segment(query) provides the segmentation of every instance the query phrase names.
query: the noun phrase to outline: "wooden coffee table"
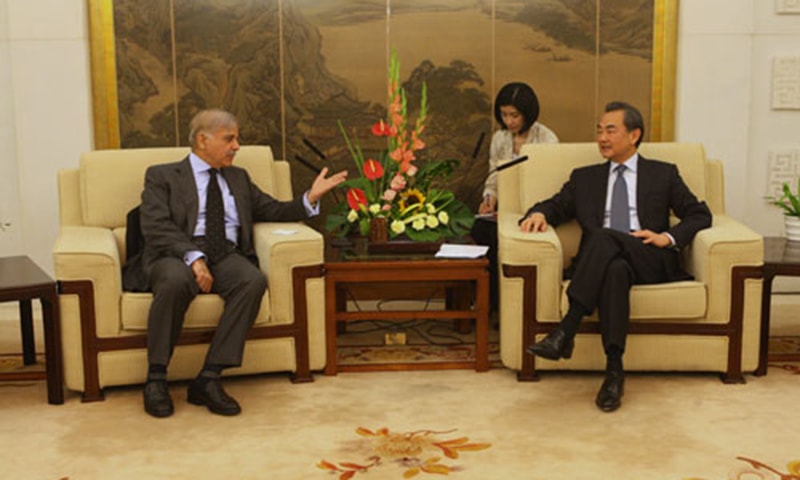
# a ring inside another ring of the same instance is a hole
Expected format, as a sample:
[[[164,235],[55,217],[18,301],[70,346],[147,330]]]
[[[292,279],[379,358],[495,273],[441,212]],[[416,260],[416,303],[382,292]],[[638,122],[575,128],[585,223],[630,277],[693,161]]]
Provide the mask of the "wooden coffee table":
[[[357,371],[473,368],[481,373],[489,369],[488,353],[489,307],[488,289],[489,285],[488,261],[485,257],[476,259],[452,259],[436,258],[434,253],[367,253],[366,240],[357,240],[351,247],[334,247],[327,241],[324,271],[325,283],[326,345],[326,374],[334,375],[339,371]],[[415,319],[434,319],[475,320],[476,342],[476,357],[474,362],[450,362],[373,365],[337,365],[337,326],[344,322],[362,320],[374,320],[395,321]],[[444,311],[416,310],[347,312],[345,295],[348,289],[368,288],[386,293],[389,298],[421,284],[436,285],[456,293]]]
[[[41,303],[44,328],[48,403],[53,404],[63,404],[63,377],[57,283],[43,271],[42,271],[28,256],[17,256],[13,257],[0,257],[0,302],[15,301],[19,302],[24,365],[35,363],[35,345],[33,333],[31,300],[38,298]],[[5,373],[1,376],[5,379],[20,378],[30,374]]]

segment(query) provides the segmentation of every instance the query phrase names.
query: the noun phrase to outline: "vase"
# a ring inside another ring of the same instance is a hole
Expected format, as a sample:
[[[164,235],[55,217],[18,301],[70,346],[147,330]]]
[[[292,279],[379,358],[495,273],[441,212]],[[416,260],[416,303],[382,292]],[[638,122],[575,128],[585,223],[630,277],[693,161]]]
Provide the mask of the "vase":
[[[785,223],[785,228],[786,236],[789,241],[796,242],[800,242],[800,217],[794,216],[784,215]]]
[[[382,244],[388,242],[388,223],[386,217],[375,217],[370,220],[370,229],[369,238],[370,244]]]

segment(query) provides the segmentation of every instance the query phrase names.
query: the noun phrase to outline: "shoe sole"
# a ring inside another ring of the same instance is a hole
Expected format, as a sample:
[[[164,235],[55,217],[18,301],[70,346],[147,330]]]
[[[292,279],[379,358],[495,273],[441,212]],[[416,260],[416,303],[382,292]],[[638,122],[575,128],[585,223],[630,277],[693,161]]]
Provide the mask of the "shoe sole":
[[[154,417],[159,418],[165,418],[170,416],[174,414],[174,410],[161,412],[145,408],[145,412]]]
[[[233,410],[224,410],[215,408],[209,405],[202,399],[196,398],[192,396],[187,396],[187,402],[194,405],[200,406],[204,406],[213,413],[225,416],[233,416],[238,415],[241,411],[241,409]]]

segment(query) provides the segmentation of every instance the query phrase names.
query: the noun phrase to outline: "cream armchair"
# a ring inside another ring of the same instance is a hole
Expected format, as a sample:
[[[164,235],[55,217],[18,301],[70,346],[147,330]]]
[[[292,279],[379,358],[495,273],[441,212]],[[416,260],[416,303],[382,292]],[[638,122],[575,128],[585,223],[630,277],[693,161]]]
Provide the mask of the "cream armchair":
[[[67,389],[83,392],[83,401],[102,400],[102,387],[141,383],[146,379],[146,322],[152,295],[148,293],[132,293],[122,291],[121,273],[126,257],[126,213],[139,203],[146,168],[152,164],[177,161],[188,155],[188,148],[163,148],[92,151],[81,156],[79,168],[59,171],[60,232],[54,248],[55,275],[61,286],[60,304],[64,375]],[[246,342],[243,366],[224,372],[231,375],[268,372],[294,372],[293,382],[311,381],[310,371],[325,368],[324,327],[324,288],[320,270],[323,259],[323,238],[318,232],[301,223],[262,223],[255,226],[254,240],[261,267],[269,281],[260,312]],[[201,294],[190,305],[184,328],[169,369],[170,379],[186,379],[194,376],[202,365],[207,346],[222,310],[223,302],[217,295]],[[239,152],[234,163],[248,170],[254,182],[263,190],[282,200],[289,200],[292,194],[288,162],[273,160],[271,148],[264,146],[245,146]]]
[[[699,233],[690,247],[683,250],[683,267],[694,276],[695,280],[635,287],[631,291],[631,328],[625,358],[625,370],[722,372],[724,382],[744,382],[742,372],[757,368],[759,342],[760,280],[745,280],[745,276],[756,273],[763,260],[763,244],[761,236],[725,214],[722,163],[706,159],[702,145],[685,143],[653,143],[640,145],[642,156],[676,163],[682,177],[696,195],[707,202],[714,216],[712,227]],[[501,309],[500,356],[505,366],[519,371],[519,380],[538,380],[537,369],[596,370],[605,368],[605,357],[597,333],[596,313],[581,326],[571,360],[549,361],[524,353],[526,347],[542,337],[563,317],[567,308],[566,288],[569,283],[562,280],[562,272],[576,253],[581,231],[574,221],[540,233],[521,233],[517,223],[526,210],[537,201],[548,198],[558,191],[575,167],[602,161],[595,143],[535,144],[524,146],[521,153],[529,156],[530,160],[500,174],[498,223]]]

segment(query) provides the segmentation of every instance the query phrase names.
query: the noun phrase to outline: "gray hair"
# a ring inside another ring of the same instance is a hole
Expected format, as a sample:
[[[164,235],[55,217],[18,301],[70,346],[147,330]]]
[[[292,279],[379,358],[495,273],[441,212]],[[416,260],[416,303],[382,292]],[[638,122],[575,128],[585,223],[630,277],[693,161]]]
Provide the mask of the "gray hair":
[[[216,131],[221,128],[233,128],[238,127],[238,123],[236,117],[230,112],[220,109],[208,109],[199,112],[194,116],[190,122],[189,144],[193,149],[196,145],[196,137],[200,134],[209,134]]]

